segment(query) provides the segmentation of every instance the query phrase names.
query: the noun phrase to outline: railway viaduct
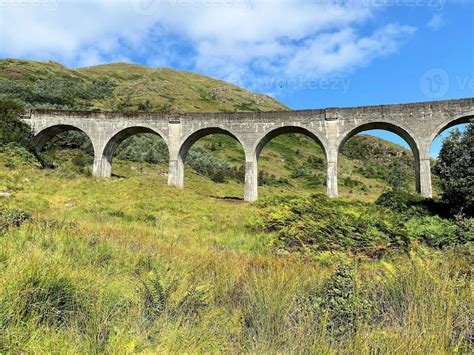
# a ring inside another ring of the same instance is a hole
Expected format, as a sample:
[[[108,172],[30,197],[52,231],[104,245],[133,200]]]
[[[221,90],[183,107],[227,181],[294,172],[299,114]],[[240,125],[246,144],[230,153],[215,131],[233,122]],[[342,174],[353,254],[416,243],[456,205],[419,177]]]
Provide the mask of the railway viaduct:
[[[233,113],[198,113],[176,114],[154,113],[127,113],[84,111],[32,110],[24,119],[32,128],[35,134],[34,141],[38,150],[42,149],[47,142],[57,134],[67,130],[80,130],[90,138],[95,151],[93,176],[106,178],[111,176],[114,152],[121,142],[132,135],[142,133],[152,133],[160,136],[166,143],[169,150],[169,165],[168,184],[180,188],[184,188],[184,164],[187,153],[194,143],[205,136],[213,134],[226,134],[239,141],[245,153],[245,201],[257,201],[258,171],[258,158],[265,145],[276,136],[287,133],[302,133],[314,139],[321,147],[325,153],[327,166],[327,194],[332,197],[338,197],[337,172],[337,162],[340,149],[347,140],[356,134],[366,130],[381,129],[392,132],[402,137],[411,148],[416,164],[415,170],[417,191],[428,198],[432,194],[430,160],[430,147],[434,139],[444,130],[457,124],[470,122],[474,117],[474,98],[419,103],[294,111]]]

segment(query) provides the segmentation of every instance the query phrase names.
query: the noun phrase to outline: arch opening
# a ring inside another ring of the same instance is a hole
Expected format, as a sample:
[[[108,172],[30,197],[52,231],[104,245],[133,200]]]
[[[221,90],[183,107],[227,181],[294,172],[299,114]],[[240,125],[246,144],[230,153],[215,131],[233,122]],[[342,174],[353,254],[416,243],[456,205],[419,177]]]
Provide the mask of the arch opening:
[[[347,134],[338,145],[338,188],[342,197],[355,197],[363,199],[374,200],[384,192],[390,190],[394,190],[411,192],[420,191],[419,152],[416,142],[410,133],[398,126],[384,122],[375,122],[359,126]]]
[[[259,141],[255,150],[256,158],[258,161],[258,186],[265,186],[269,188],[278,188],[283,191],[289,189],[296,189],[309,192],[319,191],[324,192],[327,188],[327,153],[325,147],[320,138],[305,128],[294,126],[289,126],[276,129],[268,133]]]
[[[219,184],[218,189],[215,184],[209,185],[210,189],[209,194],[217,194],[222,197],[241,199],[241,194],[242,186],[245,180],[245,154],[243,146],[238,138],[230,132],[224,129],[214,127],[200,130],[187,137],[181,145],[178,155],[179,163],[183,171],[180,177],[180,187],[184,187],[184,175],[190,178],[197,175],[209,179],[213,182]],[[205,188],[206,184],[202,184],[201,187]]]
[[[90,175],[92,172],[95,148],[88,134],[79,128],[71,125],[56,125],[47,128],[39,132],[33,139],[36,149],[38,153],[42,152],[41,156],[46,166],[59,169],[63,175],[75,175],[79,174]]]
[[[436,128],[435,132],[433,134],[430,138],[430,157],[436,158],[440,149],[442,145],[443,140],[447,138],[451,132],[456,129],[463,131],[469,123],[474,123],[474,113],[461,116],[441,125],[441,126]]]
[[[455,189],[450,186],[450,176],[461,174],[456,178],[460,182],[455,184],[462,187],[461,181],[465,178],[463,173],[469,169],[470,163],[466,167],[461,156],[458,156],[459,152],[455,147],[463,140],[470,124],[474,126],[474,114],[468,114],[455,119],[438,127],[431,138],[430,152],[430,156],[432,160],[431,168],[433,191],[433,195],[441,197],[443,194],[443,190],[450,190],[453,194]],[[450,144],[455,141],[457,144]]]
[[[169,152],[167,144],[160,133],[150,128],[146,127],[135,126],[123,129],[114,135],[107,143],[103,152],[103,158],[105,162],[101,168],[103,170],[98,173],[99,176],[109,176],[113,174],[120,176],[127,176],[133,173],[150,174],[154,173],[161,174],[166,173],[166,167],[169,160]],[[112,165],[113,158],[117,158],[117,164]],[[137,167],[133,163],[141,163]]]

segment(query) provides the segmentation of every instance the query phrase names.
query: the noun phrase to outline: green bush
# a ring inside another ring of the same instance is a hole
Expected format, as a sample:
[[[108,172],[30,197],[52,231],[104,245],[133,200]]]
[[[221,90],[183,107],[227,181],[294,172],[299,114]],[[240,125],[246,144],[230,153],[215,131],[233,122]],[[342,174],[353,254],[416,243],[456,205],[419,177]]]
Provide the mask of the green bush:
[[[322,297],[320,298],[318,308],[328,316],[326,327],[330,336],[337,338],[352,333],[356,330],[357,321],[361,318],[366,307],[366,303],[356,291],[355,280],[355,270],[350,264],[344,263],[338,266],[334,274],[331,275],[324,285]]]
[[[405,225],[407,234],[411,239],[421,241],[430,247],[441,248],[449,246],[466,244],[474,242],[474,219],[471,218],[455,222],[435,216],[424,216],[410,219]]]
[[[54,77],[35,81],[21,83],[4,79],[0,80],[0,95],[12,99],[16,99],[35,107],[70,109],[81,109],[90,107],[91,101],[105,98],[111,96],[116,86],[114,82],[107,78],[100,78],[91,82],[87,82],[78,78],[62,77]]]
[[[25,222],[31,220],[31,216],[29,212],[13,209],[8,209],[4,207],[0,207],[0,235],[4,231],[11,227],[19,227]]]
[[[187,162],[190,167],[199,174],[208,177],[214,181],[214,182],[221,183],[225,182],[227,178],[238,181],[242,181],[245,173],[238,169],[231,166],[225,161],[215,157],[202,148],[193,148],[188,153]]]
[[[13,144],[27,148],[30,151],[35,151],[32,142],[33,134],[30,127],[25,123],[20,120],[21,115],[24,111],[24,105],[20,102],[16,100],[6,99],[0,99],[0,147],[9,144]]]
[[[144,318],[148,321],[153,321],[163,313],[167,304],[169,296],[169,288],[164,287],[160,278],[158,274],[154,272],[150,272],[147,276],[142,282],[143,288],[142,294],[143,296],[143,306]]]
[[[91,176],[92,174],[91,166],[93,165],[93,158],[85,153],[81,150],[76,151],[72,151],[56,163],[59,165],[59,176],[70,179],[75,178],[79,176]]]
[[[342,184],[347,187],[353,189],[351,188],[356,188],[361,190],[362,191],[367,191],[368,189],[368,187],[362,182],[356,179],[354,179],[350,177],[344,177],[342,180]]]
[[[258,182],[259,186],[267,185],[268,186],[273,186],[290,185],[288,179],[284,178],[278,178],[274,175],[273,174],[271,175],[267,172],[263,170],[260,170],[258,174]]]
[[[308,174],[307,173],[304,167],[299,167],[295,170],[294,170],[291,176],[291,177],[295,179],[295,178],[299,178],[304,177]]]
[[[325,168],[325,160],[322,158],[312,155],[310,155],[307,161],[310,166],[314,169],[323,171]]]
[[[463,213],[469,216],[474,216],[474,124],[470,124],[463,133],[455,129],[444,141],[437,160],[434,170],[440,179],[440,185],[443,200],[450,206],[454,213]]]
[[[474,238],[474,222],[470,219],[450,220],[431,214],[432,208],[429,201],[404,193],[390,192],[382,196],[376,204],[332,200],[322,195],[313,195],[309,197],[281,197],[264,199],[257,203],[260,208],[259,218],[255,220],[253,225],[255,229],[276,233],[274,243],[276,248],[311,256],[324,252],[349,252],[372,258],[379,257],[389,251],[406,252],[412,242],[422,243],[431,247],[441,248],[472,243]]]
[[[406,246],[407,241],[402,228],[394,214],[387,210],[382,210],[371,204],[359,202],[349,202],[332,200],[323,195],[313,195],[309,197],[290,197],[265,199],[256,205],[263,207],[260,214],[261,220],[255,225],[268,232],[276,232],[276,238],[275,242],[277,247],[305,254],[312,254],[324,251],[340,251],[358,253],[362,253],[371,257],[377,257],[389,248]]]
[[[412,194],[407,192],[399,191],[390,191],[385,193],[384,193],[376,200],[375,204],[379,206],[385,207],[395,212],[399,213],[403,213],[409,216],[419,216],[426,215],[431,213],[430,206],[434,205],[433,201],[428,200],[417,194]]]

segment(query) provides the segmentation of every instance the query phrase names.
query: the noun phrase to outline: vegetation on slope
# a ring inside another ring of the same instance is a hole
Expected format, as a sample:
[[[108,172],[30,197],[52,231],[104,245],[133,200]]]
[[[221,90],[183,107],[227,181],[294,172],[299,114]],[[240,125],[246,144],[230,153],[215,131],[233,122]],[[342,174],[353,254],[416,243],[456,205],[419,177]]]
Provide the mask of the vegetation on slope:
[[[38,169],[31,161],[35,159],[24,150],[8,147],[0,156],[0,191],[8,190],[12,195],[0,199],[0,352],[74,352],[87,353],[110,352],[359,352],[462,353],[471,351],[473,338],[472,323],[474,306],[471,293],[472,246],[458,240],[446,244],[430,243],[425,237],[397,238],[387,246],[382,222],[397,226],[401,217],[413,213],[411,207],[397,199],[385,199],[377,208],[381,211],[371,220],[356,217],[369,205],[360,203],[328,200],[321,196],[276,199],[269,196],[282,195],[279,187],[263,186],[261,192],[266,202],[255,205],[224,199],[229,193],[237,194],[241,187],[234,183],[216,184],[192,172],[187,172],[187,189],[183,191],[168,187],[161,168],[149,164],[118,161],[116,171],[128,179],[99,180],[82,175],[64,176],[61,170]],[[331,218],[340,233],[322,248],[313,248],[311,256],[286,247],[282,226],[289,232],[316,227],[328,236],[334,235],[329,228],[321,228],[322,218]],[[280,205],[278,215],[273,215],[274,232],[262,232],[256,228],[275,205]],[[411,231],[432,233],[423,220],[432,217],[423,209],[415,208],[422,218],[412,219]],[[385,247],[386,252],[374,253],[378,245]],[[436,241],[444,240],[441,234],[431,234]],[[352,259],[351,250],[360,257]]]
[[[69,69],[56,62],[41,62],[10,59],[2,59],[0,63],[0,95],[21,100],[30,107],[39,107],[69,109],[95,109],[111,111],[147,111],[212,112],[261,111],[287,110],[288,108],[269,96],[251,93],[234,85],[194,73],[165,68],[155,69],[140,65],[121,63],[110,64],[78,69]]]
[[[474,241],[474,218],[452,220],[442,217],[445,207],[440,204],[404,193],[390,192],[382,195],[375,203],[351,202],[340,200],[331,200],[323,195],[314,195],[305,197],[287,196],[262,200],[257,204],[263,208],[254,226],[259,230],[278,233],[274,246],[291,252],[297,252],[307,257],[311,257],[321,252],[346,252],[366,258],[376,258],[388,252],[409,250],[413,243],[421,243],[434,248],[443,248],[460,245],[471,245]]]

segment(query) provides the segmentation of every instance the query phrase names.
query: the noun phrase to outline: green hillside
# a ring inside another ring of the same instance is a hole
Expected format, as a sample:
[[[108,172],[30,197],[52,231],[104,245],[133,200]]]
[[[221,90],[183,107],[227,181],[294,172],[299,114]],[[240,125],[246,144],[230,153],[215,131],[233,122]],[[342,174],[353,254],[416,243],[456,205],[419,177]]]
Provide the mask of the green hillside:
[[[92,109],[128,111],[144,110],[153,111],[205,111],[212,112],[285,110],[289,108],[270,97],[252,93],[233,85],[204,76],[188,72],[163,68],[155,69],[139,65],[120,63],[97,66],[75,70],[67,68],[55,62],[41,62],[6,59],[0,61],[0,97],[16,98],[24,102],[28,108]],[[414,190],[414,167],[411,153],[399,146],[375,137],[360,135],[348,140],[341,153],[339,167],[339,182],[341,195],[373,200],[390,185],[401,184],[410,189]],[[316,143],[303,135],[283,135],[272,140],[264,150],[260,160],[260,185],[273,186],[284,190],[309,191],[325,191],[326,170],[323,153]],[[201,139],[190,153],[187,166],[217,182],[231,181],[242,182],[244,157],[243,152],[236,142],[226,136],[214,136]],[[166,150],[157,137],[145,135],[132,137],[122,144],[118,152],[118,158],[134,161],[167,164]],[[55,147],[87,148],[87,142],[82,138],[68,134],[60,138]]]
[[[67,68],[56,62],[41,62],[10,59],[0,60],[0,95],[11,97],[18,97],[33,107],[53,107],[69,109],[97,109],[111,111],[129,111],[144,110],[151,111],[174,110],[186,112],[219,112],[284,110],[289,109],[269,96],[251,93],[234,85],[194,73],[164,68],[155,69],[140,65],[121,63],[102,65],[75,70]]]

